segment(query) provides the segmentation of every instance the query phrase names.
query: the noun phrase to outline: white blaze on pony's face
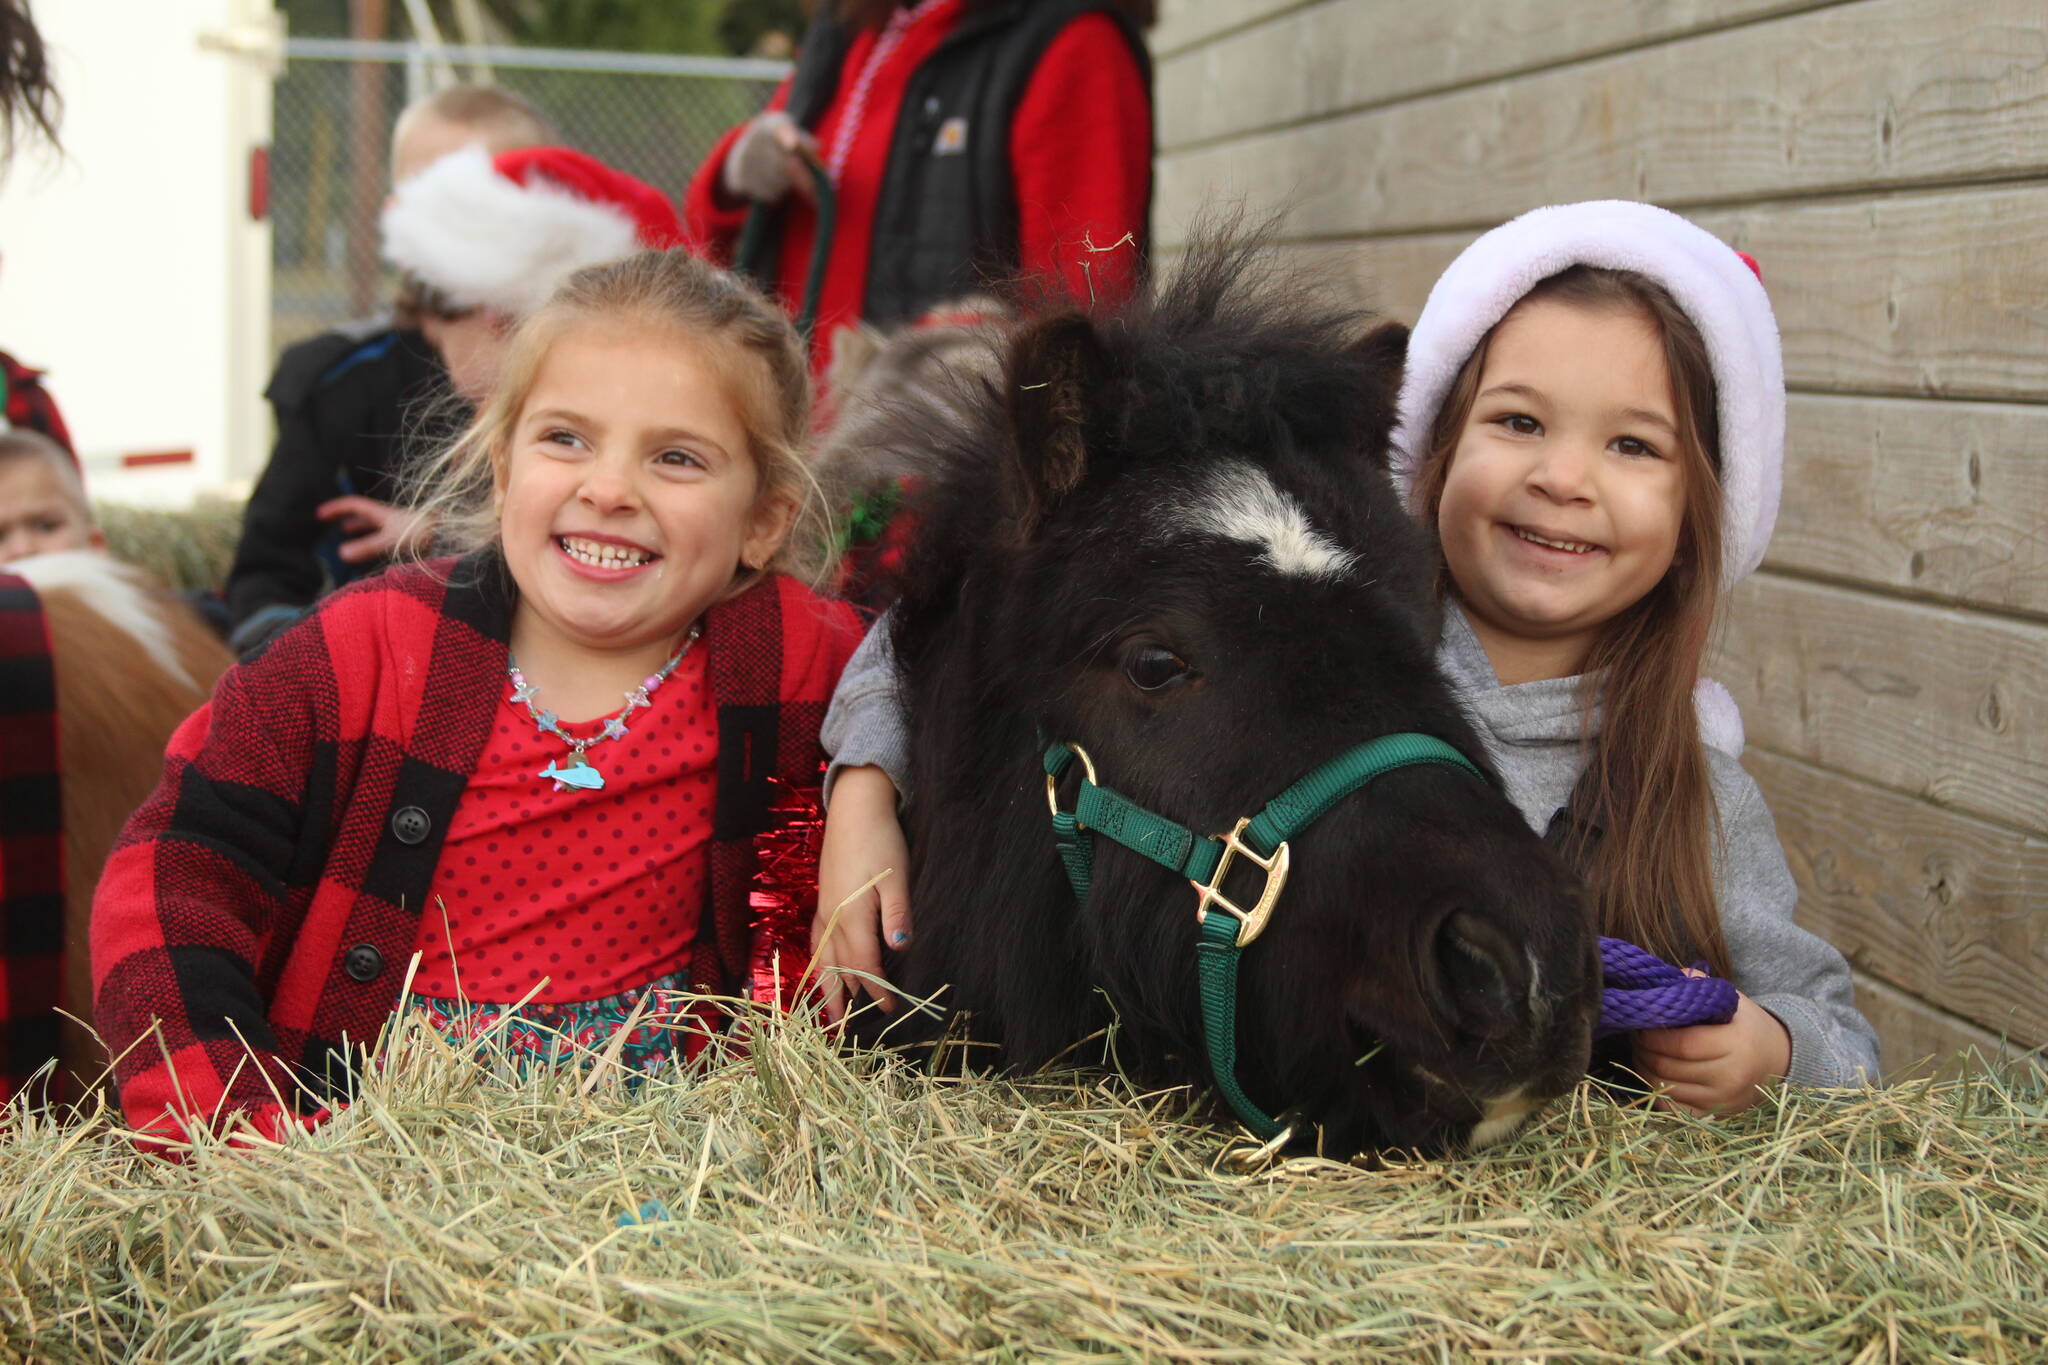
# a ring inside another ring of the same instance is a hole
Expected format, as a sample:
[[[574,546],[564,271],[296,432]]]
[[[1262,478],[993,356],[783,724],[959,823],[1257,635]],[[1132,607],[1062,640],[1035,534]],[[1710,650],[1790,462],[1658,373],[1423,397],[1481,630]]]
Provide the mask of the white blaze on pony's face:
[[[1276,487],[1264,471],[1244,461],[1223,462],[1207,472],[1191,498],[1165,509],[1168,529],[1224,538],[1257,546],[1260,561],[1279,574],[1309,578],[1340,578],[1350,571],[1356,559],[1313,526],[1300,504]]]
[[[500,531],[506,562],[520,592],[514,638],[538,632],[552,642],[589,653],[615,654],[671,644],[732,585],[744,562],[762,565],[779,546],[789,520],[787,507],[759,496],[760,482],[742,414],[721,357],[699,340],[648,326],[602,327],[588,324],[566,329],[547,350],[519,412],[500,471]]]
[[[1539,299],[1518,305],[1492,334],[1473,404],[1451,459],[1439,507],[1438,532],[1457,593],[1504,682],[1562,674],[1518,671],[1503,661],[1537,653],[1573,673],[1601,627],[1649,593],[1668,572],[1679,544],[1686,488],[1676,411],[1661,335],[1647,315]]]

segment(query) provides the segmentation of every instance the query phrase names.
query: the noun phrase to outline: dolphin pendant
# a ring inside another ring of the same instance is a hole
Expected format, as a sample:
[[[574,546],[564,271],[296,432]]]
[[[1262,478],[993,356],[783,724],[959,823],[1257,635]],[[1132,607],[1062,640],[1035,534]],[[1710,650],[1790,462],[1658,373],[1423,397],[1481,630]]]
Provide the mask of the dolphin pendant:
[[[605,779],[597,769],[586,762],[579,761],[566,768],[552,764],[540,771],[537,776],[554,780],[556,792],[572,788],[587,790],[598,790],[604,787]]]

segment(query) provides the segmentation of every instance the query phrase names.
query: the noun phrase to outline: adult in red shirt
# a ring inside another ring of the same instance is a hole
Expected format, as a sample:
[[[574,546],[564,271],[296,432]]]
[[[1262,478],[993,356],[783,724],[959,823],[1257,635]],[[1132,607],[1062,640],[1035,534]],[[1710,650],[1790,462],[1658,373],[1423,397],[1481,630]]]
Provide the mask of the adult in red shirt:
[[[1146,0],[827,0],[808,34],[796,69],[759,116],[725,135],[695,176],[685,198],[685,227],[716,260],[731,261],[751,209],[765,214],[763,248],[753,267],[795,313],[800,309],[818,226],[800,146],[821,162],[836,192],[836,218],[816,306],[812,359],[823,369],[834,328],[856,322],[895,325],[990,281],[1022,276],[1055,295],[1114,303],[1131,293],[1142,274],[1151,194],[1152,121],[1150,67],[1141,35],[1154,7]]]

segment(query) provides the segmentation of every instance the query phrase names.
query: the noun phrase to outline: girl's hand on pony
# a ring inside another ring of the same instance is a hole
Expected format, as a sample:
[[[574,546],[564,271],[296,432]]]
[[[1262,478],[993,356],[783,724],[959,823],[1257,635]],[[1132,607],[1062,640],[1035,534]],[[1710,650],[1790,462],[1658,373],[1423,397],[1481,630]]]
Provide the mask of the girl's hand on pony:
[[[880,767],[862,766],[841,770],[834,784],[820,857],[818,910],[811,930],[814,959],[826,1019],[837,1022],[865,991],[886,1012],[893,1012],[897,1001],[881,980],[882,941],[897,949],[910,941],[907,844],[896,812],[896,788]],[[866,973],[865,977],[845,975],[847,971]]]
[[[1791,1040],[1783,1023],[1745,995],[1738,995],[1738,1006],[1730,1023],[1670,1029],[1645,1029],[1635,1034],[1634,1069],[1658,1091],[1657,1105],[1698,1115],[1738,1112],[1758,1102],[1761,1084],[1782,1078],[1790,1066]]]

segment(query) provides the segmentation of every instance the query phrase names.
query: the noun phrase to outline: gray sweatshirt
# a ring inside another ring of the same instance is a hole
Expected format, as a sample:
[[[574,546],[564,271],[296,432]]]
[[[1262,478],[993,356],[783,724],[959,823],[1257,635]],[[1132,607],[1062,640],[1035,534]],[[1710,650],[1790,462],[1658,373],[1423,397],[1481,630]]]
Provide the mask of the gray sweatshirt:
[[[1792,1042],[1788,1080],[1815,1087],[1842,1087],[1878,1079],[1877,1037],[1855,1007],[1851,973],[1840,951],[1794,922],[1797,891],[1760,790],[1733,755],[1708,747],[1709,778],[1722,832],[1716,847],[1714,876],[1733,980],[1741,991],[1785,1024]],[[1447,608],[1438,659],[1478,731],[1510,797],[1531,827],[1541,834],[1570,796],[1584,763],[1578,677],[1502,686],[1482,646],[1455,604]],[[823,728],[823,746],[834,757],[826,792],[841,766],[879,765],[907,793],[908,737],[884,620],[864,641],[842,675]]]

